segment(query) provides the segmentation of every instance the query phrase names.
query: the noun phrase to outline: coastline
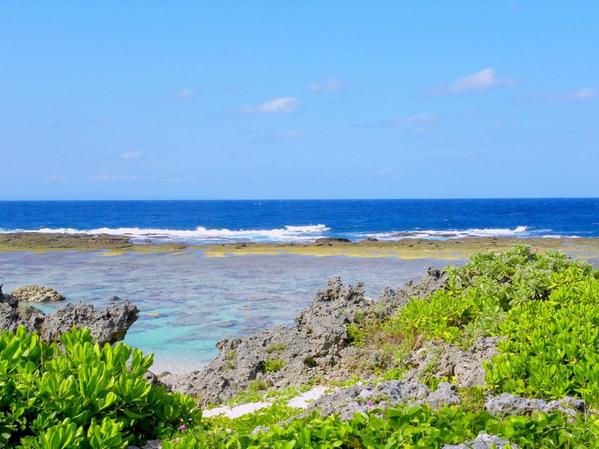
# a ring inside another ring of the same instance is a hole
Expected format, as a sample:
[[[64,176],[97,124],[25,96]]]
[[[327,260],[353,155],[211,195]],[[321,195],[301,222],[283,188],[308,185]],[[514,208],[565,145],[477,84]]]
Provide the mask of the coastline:
[[[43,253],[57,251],[104,251],[106,256],[118,256],[129,252],[150,253],[178,252],[188,250],[200,250],[208,257],[222,257],[231,256],[292,254],[321,257],[332,256],[363,257],[369,258],[392,257],[403,259],[464,259],[479,251],[501,251],[519,244],[529,245],[536,251],[559,250],[578,257],[589,258],[599,258],[599,238],[524,238],[502,237],[471,237],[443,240],[419,239],[404,239],[392,241],[374,241],[366,240],[351,242],[339,241],[335,239],[325,239],[320,241],[295,243],[264,243],[252,242],[216,244],[158,243],[151,242],[133,243],[128,237],[107,235],[84,235],[23,232],[0,234],[0,252],[24,252]]]

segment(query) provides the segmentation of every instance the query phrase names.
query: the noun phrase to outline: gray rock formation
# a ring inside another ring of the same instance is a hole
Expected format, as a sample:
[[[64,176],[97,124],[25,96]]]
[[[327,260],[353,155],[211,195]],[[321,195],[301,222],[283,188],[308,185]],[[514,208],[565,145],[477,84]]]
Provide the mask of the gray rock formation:
[[[377,304],[365,295],[362,284],[345,286],[339,278],[332,278],[323,290],[318,291],[312,304],[297,317],[295,326],[278,326],[244,338],[223,340],[216,345],[220,353],[205,369],[181,376],[164,373],[159,376],[159,381],[171,389],[192,395],[203,404],[220,402],[249,387],[276,387],[299,386],[319,376],[325,376],[329,379],[344,378],[350,371],[344,360],[353,356],[361,357],[350,344],[347,325],[354,323],[356,312],[375,317],[387,316],[415,296],[424,296],[445,285],[446,277],[440,270],[430,269],[428,275],[419,283],[410,283],[403,289],[395,290],[387,289]],[[273,361],[280,365],[273,370]],[[367,356],[377,357],[374,353]]]
[[[34,308],[23,308],[20,303],[11,296],[3,295],[0,300],[0,329],[14,331],[18,326],[22,325],[39,334],[44,341],[56,341],[64,333],[70,330],[73,326],[81,328],[89,328],[95,341],[101,344],[112,343],[123,339],[130,326],[136,321],[138,314],[138,308],[129,302],[114,303],[104,310],[97,310],[94,306],[80,303],[75,305],[70,304],[54,312],[47,315]]]
[[[350,419],[357,413],[366,413],[373,409],[383,409],[404,404],[426,404],[436,409],[444,406],[458,404],[460,401],[455,386],[448,383],[443,383],[432,393],[427,386],[419,382],[391,380],[372,385],[358,385],[342,389],[320,398],[309,406],[310,411],[316,409],[325,417],[334,414],[338,414],[342,420]]]
[[[245,389],[254,381],[269,386],[284,387],[292,385],[301,385],[320,373],[324,373],[337,363],[339,351],[349,344],[347,325],[352,322],[355,312],[372,304],[372,300],[365,296],[362,284],[344,286],[338,277],[330,280],[325,289],[318,292],[313,303],[298,316],[294,327],[280,326],[265,330],[251,336],[239,339],[227,339],[218,343],[219,354],[203,371],[184,376],[161,375],[159,380],[174,389],[187,393],[199,398],[202,403],[211,403],[225,400],[237,392]],[[281,365],[275,369],[271,368],[273,359]]]
[[[525,398],[506,393],[500,394],[502,395],[490,397],[485,404],[485,409],[491,414],[495,416],[520,415],[529,415],[535,412],[543,412],[550,413],[556,411],[560,411],[571,416],[575,416],[577,412],[586,412],[586,403],[582,400],[567,396],[560,400],[556,400],[548,402],[541,399]]]
[[[406,376],[407,379],[419,379],[424,372],[432,372],[436,377],[455,378],[458,387],[484,386],[486,373],[482,364],[498,353],[497,349],[498,337],[480,337],[469,350],[464,350],[454,345],[435,342],[430,343],[412,354],[407,362],[414,367]]]
[[[80,303],[74,305],[70,304],[53,313],[44,316],[42,322],[37,328],[40,335],[45,341],[53,341],[58,339],[60,335],[70,330],[73,326],[90,329],[94,341],[101,344],[112,343],[124,339],[128,329],[138,318],[138,310],[136,306],[126,301],[118,303],[112,303],[106,309],[98,310],[92,305]]]
[[[9,296],[18,301],[34,303],[49,302],[54,302],[61,301],[65,299],[64,295],[51,288],[37,285],[30,285],[28,286],[20,287],[14,290]]]
[[[444,445],[442,449],[504,449],[502,448],[518,449],[518,446],[514,444],[500,438],[498,436],[490,435],[486,433],[482,433],[477,436],[477,438],[467,443],[456,445]]]

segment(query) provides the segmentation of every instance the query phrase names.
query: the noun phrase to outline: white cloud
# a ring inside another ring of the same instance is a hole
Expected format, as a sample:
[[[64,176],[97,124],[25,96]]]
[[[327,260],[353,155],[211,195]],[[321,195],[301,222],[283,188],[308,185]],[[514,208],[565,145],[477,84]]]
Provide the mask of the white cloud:
[[[136,176],[137,175],[113,175],[103,173],[105,174],[100,174],[89,177],[89,181],[96,182],[111,182],[126,181],[130,181],[134,182],[148,180],[152,178]]]
[[[187,100],[191,99],[194,95],[197,89],[193,88],[184,88],[175,93],[175,97],[180,100]]]
[[[53,182],[62,182],[66,179],[62,176],[58,175],[52,175],[48,177],[48,181]]]
[[[89,180],[95,182],[106,182],[113,181],[117,179],[115,176],[106,174],[98,174],[100,175],[95,175],[90,177]]]
[[[308,89],[313,92],[331,92],[340,90],[344,88],[344,83],[341,79],[329,78],[321,81],[315,82],[309,84]]]
[[[418,113],[420,114],[415,114],[402,117],[398,120],[400,124],[421,125],[430,125],[435,124],[439,122],[439,118],[437,115],[426,113]]]
[[[435,95],[442,95],[472,92],[476,92],[488,90],[496,87],[507,86],[511,86],[515,84],[514,80],[505,78],[501,78],[497,76],[495,69],[491,68],[486,68],[458,79],[452,83],[438,86],[431,91],[430,94]]]
[[[138,159],[142,157],[142,153],[139,151],[127,151],[129,152],[125,152],[120,155],[120,158],[126,160]]]
[[[288,113],[298,109],[302,104],[300,100],[294,97],[279,97],[263,103],[257,106],[251,107],[245,107],[241,108],[241,112],[248,113],[261,113],[265,114]]]
[[[393,168],[389,167],[385,167],[381,169],[378,171],[379,176],[386,177],[397,177],[398,175],[397,170]]]
[[[290,131],[285,131],[281,133],[281,136],[291,138],[297,137],[301,137],[305,134],[303,130],[288,130]]]
[[[571,92],[566,96],[570,99],[577,100],[584,100],[594,98],[599,95],[599,89],[593,88],[585,87]]]

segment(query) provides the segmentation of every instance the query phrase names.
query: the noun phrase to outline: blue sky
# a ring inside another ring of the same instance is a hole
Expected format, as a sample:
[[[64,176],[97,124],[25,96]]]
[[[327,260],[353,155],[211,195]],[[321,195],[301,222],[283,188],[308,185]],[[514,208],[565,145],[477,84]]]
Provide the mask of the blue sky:
[[[263,2],[54,1],[3,1],[0,6],[0,199],[273,198],[405,198],[599,196],[599,3],[592,1],[413,1],[343,2],[339,1]]]

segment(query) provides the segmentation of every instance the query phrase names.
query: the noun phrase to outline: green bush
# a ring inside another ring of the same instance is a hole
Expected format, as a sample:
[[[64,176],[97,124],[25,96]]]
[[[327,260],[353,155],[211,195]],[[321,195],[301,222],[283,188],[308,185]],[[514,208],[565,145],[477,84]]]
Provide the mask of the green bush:
[[[285,361],[281,359],[275,359],[277,358],[273,359],[268,359],[264,361],[264,372],[268,373],[272,373],[280,371],[285,365]]]
[[[487,366],[487,381],[490,386],[500,391],[507,391],[522,395],[556,399],[569,395],[581,397],[594,407],[599,405],[599,281],[591,277],[583,277],[578,270],[568,269],[551,277],[552,290],[544,301],[533,301],[517,305],[509,311],[505,320],[501,323],[499,333],[508,337],[498,345],[501,352]]]
[[[201,417],[191,398],[169,393],[163,387],[148,384],[144,377],[152,362],[152,356],[146,356],[122,343],[101,346],[93,343],[89,330],[74,330],[61,336],[61,344],[48,344],[40,340],[38,336],[21,327],[14,333],[0,332],[0,447],[18,447],[42,449],[77,448],[122,448],[140,439],[161,437],[172,432],[183,419],[197,421]]]
[[[287,449],[306,448],[323,449],[342,448],[351,449],[440,448],[446,444],[459,444],[474,439],[481,431],[503,437],[523,449],[570,448],[588,448],[593,446],[599,437],[599,423],[581,416],[570,420],[562,414],[537,414],[528,417],[518,416],[500,419],[483,412],[469,412],[457,407],[448,407],[434,412],[426,407],[402,407],[384,410],[375,410],[365,415],[359,414],[345,422],[334,416],[323,418],[313,415],[292,421],[288,425],[276,424],[277,412],[273,412],[272,419],[262,418],[261,424],[269,427],[261,432],[249,432],[249,427],[240,427],[236,422],[208,421],[181,438],[163,442],[163,449]]]

